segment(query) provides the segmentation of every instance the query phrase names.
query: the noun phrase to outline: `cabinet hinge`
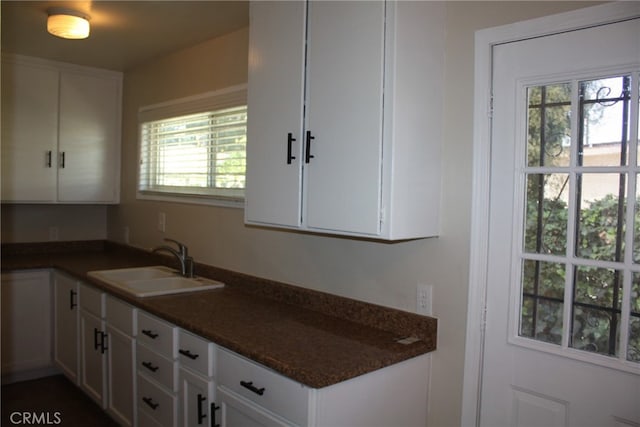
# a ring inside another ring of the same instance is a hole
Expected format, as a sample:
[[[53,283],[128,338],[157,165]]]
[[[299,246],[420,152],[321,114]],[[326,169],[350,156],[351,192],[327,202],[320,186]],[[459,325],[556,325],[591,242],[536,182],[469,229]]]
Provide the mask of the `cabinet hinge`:
[[[492,92],[489,99],[488,112],[488,117],[491,118],[493,117],[494,107],[494,96]]]

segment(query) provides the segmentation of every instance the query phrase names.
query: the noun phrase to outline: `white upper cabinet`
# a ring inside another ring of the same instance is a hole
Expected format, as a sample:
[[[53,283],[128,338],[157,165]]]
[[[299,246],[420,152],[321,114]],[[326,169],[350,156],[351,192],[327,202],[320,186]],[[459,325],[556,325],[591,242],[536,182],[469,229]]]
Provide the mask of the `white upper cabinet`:
[[[305,32],[306,4],[301,1],[287,2],[252,2],[250,9],[250,27],[247,141],[251,141],[248,150],[246,174],[249,182],[245,191],[246,204],[245,209],[247,222],[299,227],[301,223],[301,203],[304,90]]]
[[[436,2],[342,2],[310,1],[305,2],[256,2],[251,4],[247,163],[246,222],[250,224],[293,228],[317,232],[393,240],[434,236],[439,229],[441,123],[442,119],[444,54],[444,5]]]
[[[79,72],[66,72],[60,75],[60,109],[59,132],[59,149],[61,160],[58,176],[59,189],[57,198],[61,202],[113,202],[119,190],[120,120],[121,101],[120,92],[121,80],[114,78],[105,78],[105,76]]]
[[[43,202],[56,200],[57,135],[58,113],[58,72],[50,68],[34,66],[24,67],[2,60],[2,124],[1,131],[2,201],[22,201]]]
[[[53,62],[22,56],[4,55],[2,64],[2,201],[25,203],[115,203],[119,202],[122,74],[116,72]]]

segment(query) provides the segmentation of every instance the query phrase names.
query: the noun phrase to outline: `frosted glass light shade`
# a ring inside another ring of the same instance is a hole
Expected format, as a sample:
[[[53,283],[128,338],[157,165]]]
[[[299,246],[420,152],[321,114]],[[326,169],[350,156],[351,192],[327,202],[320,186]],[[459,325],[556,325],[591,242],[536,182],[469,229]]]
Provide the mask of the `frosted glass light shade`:
[[[48,32],[58,37],[69,39],[83,39],[88,37],[90,32],[90,25],[88,20],[85,17],[59,13],[48,15],[47,26]]]

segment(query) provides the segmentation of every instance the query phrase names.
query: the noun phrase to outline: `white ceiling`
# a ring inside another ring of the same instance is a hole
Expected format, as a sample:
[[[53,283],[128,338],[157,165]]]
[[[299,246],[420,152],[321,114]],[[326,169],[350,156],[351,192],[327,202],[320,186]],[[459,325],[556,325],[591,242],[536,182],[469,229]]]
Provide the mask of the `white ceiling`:
[[[149,1],[111,0],[85,1],[31,1],[1,0],[1,47],[3,52],[16,53],[84,65],[123,71],[157,57],[248,26],[248,2],[244,0],[220,1]],[[84,40],[64,40],[48,34],[46,30],[47,8],[60,7],[73,9],[88,14],[91,18],[91,33],[89,38]]]

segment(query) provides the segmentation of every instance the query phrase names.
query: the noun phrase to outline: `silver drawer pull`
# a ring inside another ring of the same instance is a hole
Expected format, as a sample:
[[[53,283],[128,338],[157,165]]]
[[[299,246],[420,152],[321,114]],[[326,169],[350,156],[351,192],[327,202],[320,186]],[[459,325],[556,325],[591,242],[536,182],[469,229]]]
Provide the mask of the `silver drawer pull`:
[[[265,387],[259,388],[254,386],[252,382],[240,381],[240,385],[259,395],[263,395],[265,391]]]

